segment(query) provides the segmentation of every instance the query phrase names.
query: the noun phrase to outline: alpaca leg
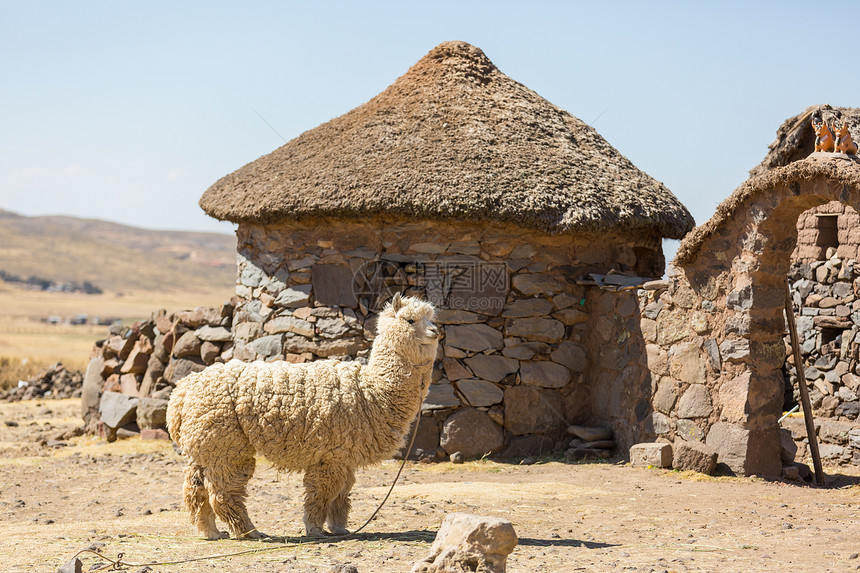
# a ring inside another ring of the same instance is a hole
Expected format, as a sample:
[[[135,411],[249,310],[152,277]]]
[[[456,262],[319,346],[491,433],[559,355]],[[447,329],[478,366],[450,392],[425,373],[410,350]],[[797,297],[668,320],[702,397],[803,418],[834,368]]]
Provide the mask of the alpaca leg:
[[[352,471],[332,464],[320,464],[306,470],[304,476],[305,497],[304,510],[304,522],[307,535],[317,537],[327,535],[323,527],[330,513],[331,504],[343,490],[349,480],[348,475]]]
[[[354,471],[350,469],[346,469],[345,476],[345,481],[342,485],[340,491],[328,507],[327,524],[332,534],[337,535],[345,535],[349,533],[346,527],[351,506],[349,495],[355,481]]]
[[[204,471],[202,467],[189,462],[184,471],[185,477],[183,489],[183,500],[185,508],[190,514],[191,522],[201,530],[207,539],[214,540],[228,537],[228,533],[217,530],[214,513],[208,499],[208,495],[204,483]]]
[[[226,523],[232,535],[237,538],[242,537],[256,539],[266,536],[257,530],[249,518],[245,504],[245,500],[247,496],[246,485],[254,473],[255,465],[255,458],[251,457],[235,465],[225,465],[211,470],[207,469],[205,482],[209,495],[209,499],[216,515]]]

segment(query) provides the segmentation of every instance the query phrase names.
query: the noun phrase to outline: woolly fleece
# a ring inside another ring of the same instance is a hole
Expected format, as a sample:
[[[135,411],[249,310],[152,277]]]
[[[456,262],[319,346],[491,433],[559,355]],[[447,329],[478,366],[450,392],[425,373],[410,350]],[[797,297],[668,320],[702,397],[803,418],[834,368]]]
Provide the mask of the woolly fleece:
[[[193,521],[210,540],[228,536],[215,527],[215,515],[225,522],[234,537],[262,537],[250,521],[245,508],[246,484],[254,472],[256,454],[262,455],[281,469],[305,472],[305,527],[309,536],[325,535],[324,522],[333,534],[345,534],[355,469],[387,459],[402,446],[403,439],[429,388],[438,342],[434,307],[425,301],[396,295],[379,316],[378,330],[367,365],[330,359],[302,364],[230,361],[226,364],[217,364],[183,379],[173,392],[168,408],[168,426],[171,436],[183,449],[188,460],[185,472],[184,501]]]

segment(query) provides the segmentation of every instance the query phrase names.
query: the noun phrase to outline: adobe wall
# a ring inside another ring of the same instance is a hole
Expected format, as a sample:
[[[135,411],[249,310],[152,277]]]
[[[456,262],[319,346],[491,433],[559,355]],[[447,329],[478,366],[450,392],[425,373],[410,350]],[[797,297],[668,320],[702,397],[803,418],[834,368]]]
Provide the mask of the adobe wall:
[[[380,220],[361,224],[340,220],[323,220],[300,225],[240,225],[238,231],[239,256],[236,312],[233,317],[234,358],[301,361],[332,357],[363,360],[369,353],[377,311],[397,291],[426,298],[438,305],[438,320],[444,333],[429,395],[424,405],[418,444],[424,455],[440,458],[458,451],[468,457],[496,451],[515,457],[567,448],[570,437],[564,433],[568,424],[611,424],[623,452],[632,443],[653,438],[648,424],[652,387],[640,325],[639,306],[635,291],[611,292],[586,284],[590,272],[605,273],[611,269],[659,277],[664,264],[660,239],[613,236],[550,236],[513,227]]]

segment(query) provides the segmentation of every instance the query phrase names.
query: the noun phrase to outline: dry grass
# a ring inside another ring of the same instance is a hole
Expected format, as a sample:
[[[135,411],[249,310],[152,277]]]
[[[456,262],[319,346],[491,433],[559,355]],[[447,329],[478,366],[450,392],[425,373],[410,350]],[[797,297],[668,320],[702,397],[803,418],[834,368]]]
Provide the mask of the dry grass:
[[[23,358],[4,356],[0,356],[0,391],[3,391],[15,385],[20,380],[28,380],[40,371],[43,366],[39,363],[28,358]]]
[[[149,318],[154,311],[163,308],[171,312],[202,306],[217,306],[233,294],[227,289],[220,290],[177,292],[155,292],[145,291],[120,296],[114,293],[91,295],[76,293],[51,293],[20,288],[0,282],[0,390],[4,390],[22,380],[29,379],[41,369],[60,361],[70,370],[84,370],[95,341],[107,337],[109,327],[96,325],[50,324],[42,320],[53,315],[67,320],[81,314],[89,316],[121,320],[125,324]]]

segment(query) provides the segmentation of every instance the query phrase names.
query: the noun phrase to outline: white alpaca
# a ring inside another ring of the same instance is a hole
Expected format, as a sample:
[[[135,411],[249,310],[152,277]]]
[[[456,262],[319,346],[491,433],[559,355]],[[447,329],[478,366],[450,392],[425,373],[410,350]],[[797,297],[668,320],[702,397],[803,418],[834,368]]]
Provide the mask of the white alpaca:
[[[281,470],[304,471],[304,523],[308,536],[325,536],[324,523],[333,534],[345,534],[355,469],[387,459],[397,451],[428,390],[438,342],[434,308],[429,303],[397,294],[379,315],[377,333],[367,365],[329,360],[298,364],[230,361],[226,364],[217,364],[184,378],[172,393],[167,412],[169,433],[187,455],[183,499],[192,521],[210,540],[229,536],[216,528],[215,516],[225,522],[234,537],[262,538],[250,520],[245,505],[246,485],[255,470],[255,455],[261,454]]]

